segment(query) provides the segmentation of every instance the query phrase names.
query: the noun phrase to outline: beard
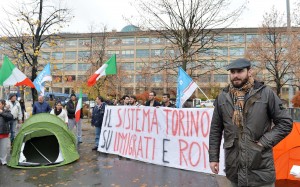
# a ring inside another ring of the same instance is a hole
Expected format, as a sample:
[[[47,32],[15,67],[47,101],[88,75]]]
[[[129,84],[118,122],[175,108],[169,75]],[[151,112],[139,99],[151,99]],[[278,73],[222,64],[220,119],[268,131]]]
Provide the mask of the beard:
[[[248,76],[243,79],[235,78],[231,80],[231,84],[232,82],[233,87],[238,88],[240,88],[244,86],[248,81],[249,80],[249,76],[247,75]]]

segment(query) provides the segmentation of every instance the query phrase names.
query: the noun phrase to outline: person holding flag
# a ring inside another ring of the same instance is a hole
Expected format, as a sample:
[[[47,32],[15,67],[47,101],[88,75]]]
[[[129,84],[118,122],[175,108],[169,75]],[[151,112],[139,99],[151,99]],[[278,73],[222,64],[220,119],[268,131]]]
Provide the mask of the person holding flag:
[[[73,131],[74,127],[76,126],[77,143],[82,143],[82,121],[81,119],[83,118],[82,105],[82,91],[80,91],[80,96],[78,101],[76,100],[76,96],[73,92],[70,97],[70,99],[67,103],[66,105],[68,120],[68,126],[69,130]]]

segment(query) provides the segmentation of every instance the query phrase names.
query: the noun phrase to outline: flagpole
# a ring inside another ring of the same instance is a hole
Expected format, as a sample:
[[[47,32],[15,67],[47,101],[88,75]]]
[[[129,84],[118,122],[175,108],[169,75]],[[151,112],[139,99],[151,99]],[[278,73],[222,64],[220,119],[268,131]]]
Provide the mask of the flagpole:
[[[209,99],[207,96],[197,84],[197,87],[206,98],[208,101]]]

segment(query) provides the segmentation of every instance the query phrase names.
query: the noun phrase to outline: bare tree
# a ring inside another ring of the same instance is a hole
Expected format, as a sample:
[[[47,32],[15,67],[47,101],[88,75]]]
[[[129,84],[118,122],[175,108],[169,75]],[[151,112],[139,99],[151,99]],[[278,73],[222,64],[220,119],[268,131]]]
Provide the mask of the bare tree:
[[[240,6],[235,6],[228,0],[154,0],[150,1],[146,0],[136,0],[134,4],[139,13],[141,19],[142,27],[147,30],[153,30],[168,41],[168,48],[174,51],[175,54],[172,58],[164,67],[174,69],[181,65],[184,70],[191,69],[195,69],[205,65],[207,61],[197,57],[198,54],[207,52],[213,45],[215,38],[215,36],[222,32],[223,29],[231,25],[239,16],[245,7],[246,1],[240,1]],[[193,65],[188,66],[189,62]],[[223,28],[221,29],[215,29],[217,28]]]
[[[31,79],[32,81],[36,78],[39,64],[38,60],[40,55],[41,48],[46,42],[50,42],[52,36],[56,33],[67,23],[71,20],[72,16],[70,10],[66,8],[62,5],[63,1],[52,1],[36,0],[32,0],[29,4],[24,2],[15,6],[12,6],[10,11],[5,11],[7,15],[7,19],[3,19],[0,23],[1,28],[0,29],[7,40],[3,41],[7,44],[9,50],[12,50],[15,57],[23,59],[18,62],[28,64],[31,68]],[[33,101],[37,99],[37,92],[33,87],[32,92]]]
[[[298,48],[299,42],[297,38],[297,32],[294,31],[288,32],[286,28],[286,22],[284,22],[284,16],[277,10],[273,8],[271,12],[265,14],[262,26],[259,30],[259,35],[249,46],[247,50],[246,56],[256,63],[255,65],[259,72],[259,76],[268,83],[275,85],[276,93],[281,97],[281,88],[288,83],[294,73],[293,69],[297,67],[298,58],[299,50]]]

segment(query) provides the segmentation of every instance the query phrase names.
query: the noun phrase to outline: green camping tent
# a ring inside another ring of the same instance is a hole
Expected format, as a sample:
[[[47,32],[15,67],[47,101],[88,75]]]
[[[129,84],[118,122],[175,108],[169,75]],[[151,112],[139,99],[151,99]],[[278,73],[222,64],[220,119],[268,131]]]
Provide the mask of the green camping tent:
[[[17,135],[14,140],[12,153],[8,165],[9,166],[17,168],[28,168],[50,167],[64,165],[72,162],[79,159],[79,155],[77,151],[76,143],[76,139],[73,133],[68,130],[67,126],[64,121],[54,115],[46,113],[42,113],[34,115],[25,121]]]

